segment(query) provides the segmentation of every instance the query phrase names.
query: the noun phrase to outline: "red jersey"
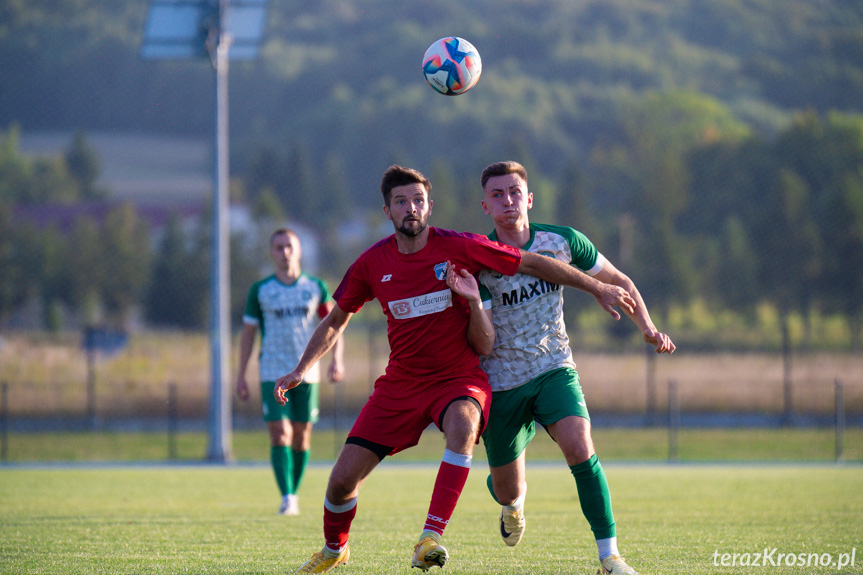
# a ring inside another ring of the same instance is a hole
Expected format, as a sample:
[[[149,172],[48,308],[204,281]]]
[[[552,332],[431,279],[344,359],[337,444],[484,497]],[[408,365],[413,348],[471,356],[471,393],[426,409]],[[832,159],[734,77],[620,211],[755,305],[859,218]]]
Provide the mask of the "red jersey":
[[[394,234],[369,247],[350,267],[333,296],[342,311],[355,314],[369,300],[378,299],[387,318],[389,346],[391,350],[387,373],[394,372],[403,376],[443,378],[452,377],[479,365],[478,356],[467,340],[469,308],[466,300],[453,294],[446,283],[446,262],[451,261],[457,269],[467,269],[472,274],[486,268],[507,275],[514,275],[522,259],[517,248],[494,242],[484,236],[430,227],[428,244],[421,251],[411,254],[399,253]]]

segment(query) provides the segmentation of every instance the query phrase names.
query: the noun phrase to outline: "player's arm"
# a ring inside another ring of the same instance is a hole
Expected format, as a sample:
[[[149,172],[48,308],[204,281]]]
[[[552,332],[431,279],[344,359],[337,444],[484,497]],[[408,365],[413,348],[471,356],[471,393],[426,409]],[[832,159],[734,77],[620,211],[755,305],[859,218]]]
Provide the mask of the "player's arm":
[[[446,281],[451,290],[468,301],[470,314],[467,338],[469,343],[479,355],[488,355],[493,349],[495,338],[491,309],[485,310],[482,303],[478,284],[476,278],[465,269],[457,269],[448,261]]]
[[[345,372],[343,355],[344,353],[344,339],[340,336],[333,345],[332,352],[332,357],[328,373],[328,377],[331,382],[341,382],[344,377]],[[326,316],[330,313],[335,306],[332,300],[322,305],[326,310]]]
[[[529,275],[557,284],[576,288],[591,294],[596,298],[600,306],[616,319],[620,319],[620,315],[613,306],[621,307],[627,315],[635,313],[636,302],[626,289],[617,285],[606,283],[556,259],[520,249],[521,255],[521,262],[517,271]]]
[[[676,347],[669,336],[658,331],[651,318],[641,295],[634,283],[628,276],[616,268],[607,258],[602,268],[593,278],[607,284],[618,286],[627,291],[635,302],[634,311],[630,312],[624,307],[624,312],[640,329],[644,341],[654,346],[657,353],[673,353]]]
[[[318,324],[309,341],[299,362],[292,372],[279,378],[276,382],[274,388],[274,395],[277,401],[282,405],[286,404],[285,392],[301,383],[306,372],[313,365],[328,351],[333,347],[340,338],[353,314],[343,311],[336,304],[329,314]]]
[[[251,357],[255,337],[257,330],[257,326],[253,324],[248,324],[244,323],[240,337],[240,352],[238,372],[236,382],[236,392],[238,397],[242,400],[247,400],[250,395],[247,382],[245,375],[247,370],[248,363]]]

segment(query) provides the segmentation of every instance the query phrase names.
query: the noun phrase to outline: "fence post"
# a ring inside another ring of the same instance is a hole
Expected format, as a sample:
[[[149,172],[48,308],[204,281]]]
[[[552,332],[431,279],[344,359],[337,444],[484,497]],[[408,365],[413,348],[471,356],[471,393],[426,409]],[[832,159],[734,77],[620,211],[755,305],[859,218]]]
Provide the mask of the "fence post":
[[[653,427],[658,425],[656,379],[657,355],[652,347],[645,345],[646,361],[646,406],[647,426]]]
[[[670,379],[668,383],[668,424],[669,446],[669,462],[677,462],[679,458],[679,435],[680,417],[678,395],[678,385],[676,380]]]
[[[844,462],[844,445],[845,423],[844,388],[842,381],[837,378],[835,382],[835,456],[837,464]]]
[[[4,382],[0,385],[0,460],[6,462],[8,458],[8,420],[9,416],[8,401],[8,384]]]
[[[96,426],[96,377],[95,356],[96,352],[93,350],[87,350],[86,354],[87,372],[87,384],[86,388],[87,408],[87,425],[90,430],[94,430]]]
[[[168,460],[174,460],[177,458],[177,386],[175,382],[168,383]]]
[[[782,425],[788,427],[792,425],[794,408],[793,403],[792,370],[792,359],[790,337],[787,318],[782,321],[782,350],[783,372],[783,404]]]

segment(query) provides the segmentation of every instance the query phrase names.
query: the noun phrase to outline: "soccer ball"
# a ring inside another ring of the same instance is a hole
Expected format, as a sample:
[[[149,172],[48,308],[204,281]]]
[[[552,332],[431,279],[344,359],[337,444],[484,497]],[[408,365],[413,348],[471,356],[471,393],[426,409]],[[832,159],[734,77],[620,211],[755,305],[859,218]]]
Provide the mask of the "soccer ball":
[[[442,94],[451,96],[464,93],[476,84],[481,74],[482,68],[481,58],[477,50],[470,42],[458,37],[445,37],[434,42],[425,53],[422,64],[423,73],[426,80],[433,89]]]

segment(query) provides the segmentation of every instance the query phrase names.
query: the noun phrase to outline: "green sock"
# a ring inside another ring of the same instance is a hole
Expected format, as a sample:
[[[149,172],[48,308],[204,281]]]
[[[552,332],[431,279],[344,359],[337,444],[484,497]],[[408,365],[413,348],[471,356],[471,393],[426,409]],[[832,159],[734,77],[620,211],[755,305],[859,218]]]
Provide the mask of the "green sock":
[[[575,479],[580,502],[584,516],[588,521],[596,539],[604,539],[616,536],[616,528],[613,515],[611,499],[607,481],[604,471],[595,453],[586,461],[569,467]]]
[[[293,482],[294,492],[298,491],[301,482],[303,477],[310,454],[310,450],[305,451],[292,451],[293,476]]]
[[[292,462],[289,456],[289,447],[285,446],[271,446],[271,462],[279,489],[283,497],[286,495],[294,492],[292,470]]]

